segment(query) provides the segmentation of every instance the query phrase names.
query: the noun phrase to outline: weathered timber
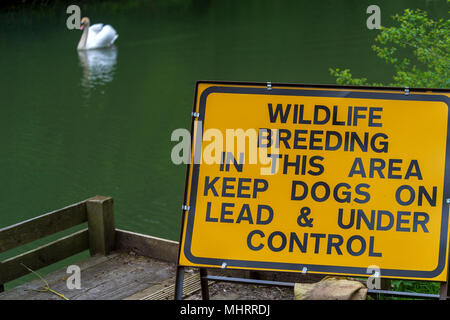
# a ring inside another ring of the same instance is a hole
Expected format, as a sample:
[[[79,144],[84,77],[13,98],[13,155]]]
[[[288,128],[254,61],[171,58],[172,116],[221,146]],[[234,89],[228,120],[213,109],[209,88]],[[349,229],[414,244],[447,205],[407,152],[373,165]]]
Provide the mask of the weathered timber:
[[[21,263],[34,270],[47,266],[88,249],[92,255],[107,255],[115,248],[115,234],[113,210],[113,201],[111,197],[96,196],[87,200],[48,213],[5,228],[0,229],[0,253],[81,224],[87,222],[88,228],[42,246],[38,248],[0,262],[0,292],[4,289],[3,284],[22,276],[31,273]]]
[[[44,237],[69,228],[78,225],[87,221],[86,203],[83,201],[49,213],[0,229],[0,253],[17,247]]]
[[[81,268],[81,289],[69,289],[67,283],[69,276],[65,267],[44,276],[50,287],[70,299],[173,299],[174,283],[178,250],[178,242],[114,228],[113,198],[97,196],[84,201],[0,230],[1,249],[5,251],[87,221],[88,228],[4,261],[0,263],[0,300],[21,299],[62,299],[51,292],[39,291],[43,286],[42,280],[37,279],[3,292],[3,284],[30,272],[23,265],[37,271],[41,268],[90,248],[91,258],[75,263]],[[186,283],[183,289],[183,296],[188,295],[198,290],[201,286],[198,274],[192,275],[191,270],[187,270]],[[247,273],[249,271],[212,269],[210,273],[220,272],[227,276]],[[211,285],[212,280],[206,284]]]
[[[98,255],[96,254],[107,255],[114,250],[115,242],[115,233],[113,207],[113,200],[111,197],[97,196],[87,200],[86,204],[88,220],[89,238],[89,248],[91,255]]]
[[[49,265],[83,251],[89,249],[89,243],[88,230],[84,229],[75,233],[52,242],[27,252],[1,262],[0,265],[0,283],[5,283],[18,278],[29,273],[29,271],[22,265],[24,265],[33,270],[37,270],[41,268]]]
[[[171,278],[174,274],[175,268],[174,264],[151,258],[135,255],[115,252],[107,256],[95,256],[76,263],[80,268],[81,272],[81,289],[68,289],[67,282],[70,275],[66,273],[66,268],[62,268],[44,276],[50,287],[57,292],[61,293],[70,300],[120,300],[131,296],[152,286],[158,285]],[[36,278],[36,280],[31,281],[0,294],[0,300],[61,300],[61,298],[49,292],[44,292],[36,291],[43,288],[43,282]]]
[[[174,294],[175,276],[160,283],[150,287],[144,290],[124,299],[125,300],[174,300]],[[183,285],[183,297],[186,297],[200,290],[201,286],[200,281],[200,277],[199,273],[194,273],[194,274],[186,276]],[[215,282],[211,281],[208,285],[212,285]]]
[[[116,229],[116,250],[123,252],[133,252],[138,255],[155,258],[169,262],[176,263],[178,251],[178,242],[174,241],[151,236],[123,230]]]

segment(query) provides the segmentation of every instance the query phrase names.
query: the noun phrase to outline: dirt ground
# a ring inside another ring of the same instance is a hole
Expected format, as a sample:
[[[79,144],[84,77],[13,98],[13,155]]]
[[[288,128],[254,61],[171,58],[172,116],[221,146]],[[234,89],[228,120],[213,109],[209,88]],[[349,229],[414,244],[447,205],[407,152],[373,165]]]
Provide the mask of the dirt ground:
[[[209,286],[210,299],[213,300],[294,300],[294,291],[292,287],[280,287],[246,284],[242,284],[221,282],[219,283],[214,283]],[[189,300],[201,300],[201,290],[184,299]]]
[[[210,300],[294,300],[294,287],[275,286],[248,284],[244,284],[227,282],[210,282],[209,289]],[[299,282],[310,283],[319,281],[324,276],[320,275],[304,275],[296,273],[281,273],[260,272],[252,275],[259,279],[286,282]],[[225,274],[217,270],[210,270],[209,274],[222,276],[251,277],[250,274],[239,272]],[[198,291],[193,294],[184,298],[188,300],[202,300],[201,291]],[[193,272],[188,267],[187,272]]]

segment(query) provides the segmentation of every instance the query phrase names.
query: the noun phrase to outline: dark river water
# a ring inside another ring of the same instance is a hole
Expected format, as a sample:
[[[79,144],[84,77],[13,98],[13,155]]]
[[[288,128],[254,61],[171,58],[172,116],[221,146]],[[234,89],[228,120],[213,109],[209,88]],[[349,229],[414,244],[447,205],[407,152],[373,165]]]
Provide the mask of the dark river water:
[[[0,12],[0,101],[1,105],[0,130],[0,228],[100,194],[114,197],[116,227],[161,237],[177,240],[180,230],[181,205],[183,200],[185,167],[172,164],[170,154],[175,143],[170,141],[171,132],[176,128],[189,128],[195,81],[200,80],[221,80],[305,83],[335,83],[329,72],[330,67],[350,68],[355,76],[364,76],[373,81],[390,82],[393,70],[370,49],[378,32],[366,28],[366,8],[373,2],[364,0],[330,1],[300,1],[232,0],[226,1],[157,0],[151,1],[112,1],[81,5],[82,16],[88,16],[92,23],[109,23],[117,30],[119,37],[114,48],[80,54],[75,50],[82,32],[66,28],[67,15],[65,6],[56,6]],[[445,0],[379,0],[382,25],[392,25],[391,16],[408,8],[422,8],[434,17],[444,16],[448,10]]]

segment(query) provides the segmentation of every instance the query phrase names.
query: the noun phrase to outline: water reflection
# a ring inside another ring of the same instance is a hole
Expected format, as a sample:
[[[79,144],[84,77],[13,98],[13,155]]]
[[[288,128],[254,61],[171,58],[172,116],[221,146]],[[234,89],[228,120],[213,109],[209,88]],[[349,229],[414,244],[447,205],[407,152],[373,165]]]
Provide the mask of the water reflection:
[[[100,87],[113,80],[117,61],[117,48],[114,46],[108,48],[89,50],[79,50],[78,54],[83,71],[83,75],[81,81],[81,85],[86,89],[92,89]]]

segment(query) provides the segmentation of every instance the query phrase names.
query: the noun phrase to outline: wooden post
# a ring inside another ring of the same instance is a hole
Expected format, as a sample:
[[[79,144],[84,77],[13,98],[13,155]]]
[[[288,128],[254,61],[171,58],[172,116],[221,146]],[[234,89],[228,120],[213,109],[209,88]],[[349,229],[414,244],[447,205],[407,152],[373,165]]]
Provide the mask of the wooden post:
[[[113,209],[113,201],[112,197],[96,196],[86,201],[87,214],[88,218],[89,242],[90,255],[107,255],[114,249],[115,243],[115,231]]]

